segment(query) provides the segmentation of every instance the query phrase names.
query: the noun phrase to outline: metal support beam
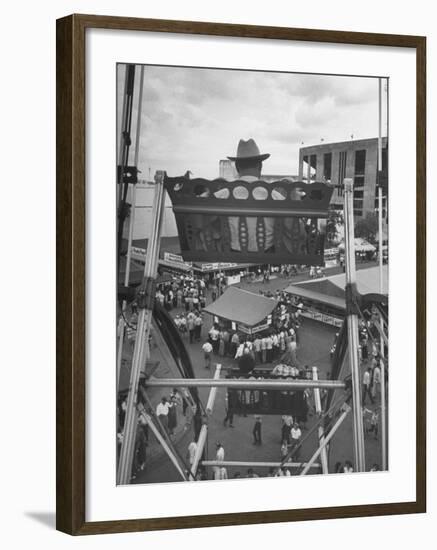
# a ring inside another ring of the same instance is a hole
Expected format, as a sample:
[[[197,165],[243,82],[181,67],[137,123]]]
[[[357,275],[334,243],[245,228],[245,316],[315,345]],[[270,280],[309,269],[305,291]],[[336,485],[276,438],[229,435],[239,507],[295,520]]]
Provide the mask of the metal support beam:
[[[382,458],[382,470],[387,470],[387,451],[386,428],[385,376],[384,353],[384,344],[388,344],[387,337],[384,332],[384,323],[381,315],[380,322],[375,324],[380,334],[380,352],[382,360],[380,361],[381,377],[381,436]],[[378,187],[378,222],[379,252],[378,256],[379,264],[379,290],[382,295],[383,289],[383,222],[382,209],[383,203],[382,188],[380,184]],[[381,137],[382,129],[381,104],[382,100],[381,95],[381,78],[378,79],[379,85],[378,103],[379,105],[379,127],[378,150],[378,171],[379,181],[382,174],[382,141]]]
[[[361,380],[359,359],[358,320],[356,301],[357,297],[354,232],[353,195],[353,180],[350,178],[344,178],[344,209],[345,229],[344,233],[345,247],[346,294],[346,304],[348,335],[348,348],[351,372],[354,420],[353,424],[354,428],[354,449],[355,467],[357,471],[361,472],[365,471],[365,455],[363,418],[361,400]]]
[[[206,424],[203,424],[200,431],[197,442],[197,446],[191,469],[191,472],[194,477],[196,476],[201,457],[203,453],[207,438],[207,433],[208,429]]]
[[[383,292],[383,218],[382,214],[383,200],[381,183],[382,175],[382,80],[380,77],[378,80],[378,184],[378,222],[379,244],[379,288],[381,295]],[[380,351],[381,359],[380,363],[381,377],[381,424],[382,470],[387,470],[387,445],[386,422],[386,406],[385,383],[384,345],[384,343],[388,344],[387,338],[384,332],[384,323],[381,315],[380,320],[381,327],[377,326],[380,336]]]
[[[387,454],[388,445],[387,436],[386,402],[385,368],[384,353],[384,342],[381,336],[380,347],[380,359],[381,385],[381,436],[382,458],[382,470],[386,471],[388,467]],[[384,326],[383,321],[381,316],[381,325]]]
[[[125,271],[124,286],[127,287],[129,286],[132,243],[135,214],[136,194],[136,184],[131,184],[131,204],[132,204],[129,222],[129,232],[127,254]],[[119,327],[120,332],[117,353],[117,387],[118,387],[121,369],[122,358],[123,354],[124,338],[126,324],[123,316],[122,315]],[[123,315],[125,314],[127,302],[123,300],[121,311]]]
[[[207,424],[203,424],[201,428],[197,442],[197,446],[191,469],[191,473],[195,478],[197,471],[204,449],[207,439],[208,432],[208,428]],[[211,415],[215,401],[216,394],[217,390],[217,385],[211,388],[208,400],[207,402],[206,411],[208,415]],[[216,365],[216,369],[213,380],[217,381],[219,379],[221,370],[221,364]],[[184,385],[186,380],[184,379]]]
[[[184,481],[187,481],[187,478],[184,472],[180,467],[177,457],[173,453],[167,444],[165,440],[158,429],[153,422],[150,416],[144,412],[139,414],[141,414],[147,423],[150,427],[153,433],[163,448],[178,471]]]
[[[320,416],[322,413],[321,401],[319,388],[315,388],[314,391],[315,407],[316,413]],[[321,455],[322,470],[323,474],[329,473],[328,464],[327,451],[325,446],[323,448]],[[322,444],[324,441],[324,429],[322,425],[319,425],[318,430],[318,434],[319,444]],[[318,380],[318,368],[313,365],[312,370],[313,380]]]
[[[345,389],[345,383],[341,381],[325,380],[313,380],[299,379],[295,380],[285,379],[265,379],[261,380],[257,379],[197,379],[178,378],[174,379],[160,379],[150,378],[145,383],[145,387],[215,387],[219,388],[221,387],[239,389],[253,389],[276,390],[303,390],[307,388],[313,389],[316,388],[322,388],[330,390],[337,389]]]
[[[384,331],[383,326],[384,328],[384,322],[382,318],[382,316],[380,316],[380,322],[378,322],[374,321],[373,324],[378,331],[381,340],[383,345],[385,345],[384,344],[388,346],[388,338]]]
[[[137,332],[132,362],[124,430],[124,434],[118,468],[117,483],[127,485],[130,481],[137,425],[137,411],[138,387],[143,357],[144,341],[147,345],[152,317],[153,299],[145,301],[145,305],[140,309],[137,326]],[[144,273],[144,280],[155,280],[157,273],[161,231],[164,217],[165,191],[163,183],[165,173],[161,172],[155,176],[156,185],[153,208],[152,229],[148,243]]]
[[[131,265],[132,245],[134,224],[135,218],[136,196],[136,183],[130,185],[130,198],[131,206],[129,222],[129,227],[126,262],[124,284],[125,288],[129,286],[130,270]],[[142,101],[144,84],[144,67],[142,64],[140,71],[140,79],[138,103],[137,114],[134,162],[133,166],[138,167],[140,140],[141,134]],[[121,318],[117,360],[117,388],[118,386],[121,369],[121,365],[123,352],[125,325],[124,317]],[[126,308],[126,300],[123,300],[122,307],[122,312],[124,315]],[[120,189],[123,187],[120,183]]]
[[[206,407],[206,414],[211,415],[215,400],[217,391],[217,386],[213,386],[211,389]],[[221,365],[222,364],[217,364],[216,366],[216,370],[213,378],[216,380],[220,379]]]
[[[306,464],[300,475],[305,475],[309,470],[330,441],[344,420],[351,409],[347,404],[344,404],[342,413],[328,434],[325,438],[323,442],[311,458]]]
[[[276,467],[295,468],[299,468],[305,465],[307,463],[295,462],[287,462],[283,464],[280,462],[265,462],[243,461],[224,461],[206,460],[201,462],[202,465],[212,467],[217,466],[222,467],[261,467],[259,468],[268,467]],[[309,467],[314,468],[320,468],[320,464],[315,462]]]

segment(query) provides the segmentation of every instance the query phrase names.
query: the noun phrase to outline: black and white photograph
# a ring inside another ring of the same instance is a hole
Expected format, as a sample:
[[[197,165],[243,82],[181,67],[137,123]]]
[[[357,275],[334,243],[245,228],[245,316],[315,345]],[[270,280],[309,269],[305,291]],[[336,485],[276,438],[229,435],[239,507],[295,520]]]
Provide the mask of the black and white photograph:
[[[116,379],[114,443],[117,448],[117,485],[291,477],[304,475],[359,474],[389,470],[390,436],[388,432],[390,355],[388,318],[389,218],[389,79],[382,76],[318,74],[118,63],[116,83],[117,121],[116,196],[116,320],[113,336],[117,362],[112,367]]]

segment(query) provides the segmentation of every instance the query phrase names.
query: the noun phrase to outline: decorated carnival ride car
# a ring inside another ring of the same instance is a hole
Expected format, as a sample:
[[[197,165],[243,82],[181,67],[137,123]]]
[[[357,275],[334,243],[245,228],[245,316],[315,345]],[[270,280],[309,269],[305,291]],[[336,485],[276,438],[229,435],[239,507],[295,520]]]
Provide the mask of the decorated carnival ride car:
[[[187,176],[179,177],[164,176],[164,185],[171,199],[177,224],[182,255],[187,261],[215,261],[219,255],[221,261],[229,262],[266,263],[292,263],[300,265],[323,265],[326,222],[329,204],[333,189],[325,183],[318,182],[309,184],[282,180],[271,183],[260,180],[249,182],[242,180],[230,182],[223,179],[208,180],[204,179],[191,179]]]

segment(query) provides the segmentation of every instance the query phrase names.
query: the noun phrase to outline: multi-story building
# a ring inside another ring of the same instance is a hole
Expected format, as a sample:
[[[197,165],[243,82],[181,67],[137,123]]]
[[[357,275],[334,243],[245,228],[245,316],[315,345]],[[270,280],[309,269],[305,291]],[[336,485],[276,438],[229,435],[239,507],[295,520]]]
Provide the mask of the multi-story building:
[[[136,202],[133,235],[133,240],[148,238],[151,232],[151,225],[155,187],[154,182],[140,180],[136,186]],[[166,193],[163,225],[161,233],[163,237],[172,237],[177,236],[178,232],[172,206],[169,196]],[[128,238],[129,221],[124,224],[124,237]],[[130,195],[128,195],[128,202],[130,202]]]
[[[377,207],[378,142],[378,138],[373,138],[334,143],[325,143],[299,148],[299,179],[306,181],[328,181],[334,184],[341,184],[345,178],[352,178],[354,182],[354,215],[358,218],[364,217],[370,212],[374,212]],[[383,137],[382,142],[382,183],[386,183],[388,171],[387,160],[387,138]],[[343,190],[337,187],[332,196],[331,203],[332,207],[339,210],[343,208]],[[383,217],[387,217],[386,197],[383,203]]]
[[[235,167],[235,163],[228,159],[220,159],[219,162],[219,177],[224,179],[228,181],[232,181],[238,179],[238,174]]]

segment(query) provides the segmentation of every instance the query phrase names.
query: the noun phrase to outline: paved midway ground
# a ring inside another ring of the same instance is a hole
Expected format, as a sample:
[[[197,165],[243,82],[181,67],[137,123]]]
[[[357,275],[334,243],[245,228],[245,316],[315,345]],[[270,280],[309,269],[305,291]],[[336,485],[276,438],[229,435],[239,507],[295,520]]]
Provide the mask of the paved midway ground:
[[[225,388],[218,388],[213,413],[208,423],[207,458],[212,461],[215,457],[215,444],[219,440],[225,448],[225,460],[280,461],[281,429],[281,417],[274,415],[264,415],[262,427],[262,446],[253,445],[252,431],[254,422],[253,416],[234,416],[234,428],[222,426],[225,415]],[[315,365],[319,366],[319,378],[326,378],[330,368],[330,359],[329,352],[334,338],[335,328],[309,319],[305,319],[300,330],[300,341],[298,351],[298,358],[301,364]],[[138,474],[135,483],[148,483],[182,481],[170,460],[154,440],[154,436],[150,434],[149,458],[146,469]],[[352,414],[350,413],[336,434],[330,453],[330,471],[334,470],[334,464],[339,461],[353,460]],[[212,377],[215,369],[205,370],[201,346],[212,323],[211,316],[204,314],[204,322],[201,343],[190,344],[187,337],[186,345],[191,357],[196,378]],[[309,278],[304,274],[289,279],[279,278],[271,279],[269,283],[241,283],[236,286],[253,291],[282,289],[296,281]],[[185,459],[188,445],[192,437],[192,430],[183,431],[185,420],[179,409],[178,414],[178,430],[174,439],[175,444],[181,456]],[[366,437],[366,461],[368,469],[375,463],[380,464],[380,442],[372,437]],[[300,458],[305,461],[312,455],[317,447],[317,440],[315,433],[304,443]],[[221,363],[224,367],[235,363],[233,359],[215,356],[214,363]],[[229,479],[238,471],[245,477],[248,468],[228,467]],[[199,388],[202,403],[206,404],[210,388]],[[267,468],[253,468],[260,475],[267,475]],[[317,418],[310,416],[307,426],[309,431]],[[338,267],[325,271],[330,275],[341,271]],[[175,315],[180,311],[174,309],[170,314]],[[157,389],[165,396],[168,391]],[[366,264],[358,267],[368,267],[370,264]],[[303,437],[308,433],[303,429]],[[212,477],[211,467],[208,476]]]

